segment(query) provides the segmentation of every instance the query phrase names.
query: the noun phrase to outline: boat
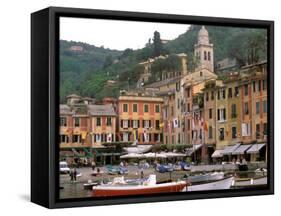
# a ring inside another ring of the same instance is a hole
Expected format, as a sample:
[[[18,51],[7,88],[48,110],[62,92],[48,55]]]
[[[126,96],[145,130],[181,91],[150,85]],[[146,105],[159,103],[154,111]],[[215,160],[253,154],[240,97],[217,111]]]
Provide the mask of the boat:
[[[129,172],[127,168],[122,166],[116,167],[114,167],[110,165],[109,165],[105,168],[107,168],[107,173],[111,175],[115,175],[119,174],[123,175],[121,174],[128,174],[128,172]]]
[[[207,173],[203,174],[193,175],[186,174],[184,177],[184,178],[192,183],[203,182],[213,181],[220,180],[224,178],[224,173],[222,172],[215,172],[211,173]]]
[[[96,186],[100,184],[100,182],[95,181],[93,182],[92,180],[88,180],[88,182],[83,184],[84,189],[87,190],[91,190],[93,186]]]
[[[233,188],[237,189],[238,188],[253,187],[257,187],[266,186],[267,184],[267,176],[261,176],[263,177],[253,178],[241,179],[237,179],[234,181]]]
[[[201,184],[193,185],[186,187],[182,190],[183,192],[198,191],[218,190],[230,189],[233,183],[234,179],[234,177],[229,177],[221,180],[215,181],[209,183],[205,183]]]
[[[173,165],[171,164],[166,165],[162,164],[158,164],[155,169],[156,169],[156,171],[160,172],[158,173],[172,172],[174,169]]]
[[[139,195],[152,194],[161,193],[176,192],[180,192],[186,187],[190,184],[186,181],[171,182],[165,183],[157,184],[156,180],[156,176],[157,175],[151,174],[147,180],[142,182],[143,183],[135,184],[128,184],[124,179],[124,177],[121,177],[115,178],[113,182],[105,185],[101,185],[95,186],[92,189],[92,196],[95,197],[107,197],[118,196]]]

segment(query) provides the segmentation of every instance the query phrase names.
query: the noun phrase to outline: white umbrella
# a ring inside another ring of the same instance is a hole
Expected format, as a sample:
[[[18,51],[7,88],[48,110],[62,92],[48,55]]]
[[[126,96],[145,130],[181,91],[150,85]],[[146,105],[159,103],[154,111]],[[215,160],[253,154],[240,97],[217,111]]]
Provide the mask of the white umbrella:
[[[149,152],[150,153],[146,153],[143,155],[147,158],[166,158],[166,155],[164,154],[155,153]]]
[[[121,159],[138,158],[142,158],[146,157],[142,154],[134,153],[130,153],[125,155],[120,156]]]

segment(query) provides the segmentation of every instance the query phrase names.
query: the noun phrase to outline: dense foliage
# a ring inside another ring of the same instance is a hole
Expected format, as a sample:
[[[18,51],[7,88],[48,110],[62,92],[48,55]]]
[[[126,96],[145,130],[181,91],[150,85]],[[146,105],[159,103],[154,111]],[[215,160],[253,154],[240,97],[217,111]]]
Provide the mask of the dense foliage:
[[[134,50],[128,48],[123,51],[113,50],[102,47],[98,47],[84,43],[71,41],[60,40],[60,97],[62,102],[65,101],[65,97],[69,94],[76,93],[85,96],[96,97],[98,100],[105,96],[117,97],[120,89],[130,89],[135,87],[140,75],[143,71],[143,66],[138,64],[139,63],[155,56],[170,54],[170,57],[165,61],[160,59],[156,61],[152,68],[153,74],[152,81],[158,80],[166,70],[177,71],[180,66],[175,54],[180,53],[186,53],[188,56],[188,67],[190,71],[194,70],[196,63],[196,59],[193,55],[193,50],[194,46],[197,42],[197,33],[202,26],[192,25],[188,30],[177,38],[165,44],[162,44],[159,32],[155,31],[153,37],[153,42],[149,41],[142,49]],[[210,38],[210,42],[214,44],[214,58],[215,62],[223,59],[227,57],[236,58],[239,65],[251,64],[266,59],[267,47],[266,31],[262,29],[239,28],[229,27],[207,26]],[[83,47],[83,51],[74,51],[69,48],[73,46],[79,46]]]

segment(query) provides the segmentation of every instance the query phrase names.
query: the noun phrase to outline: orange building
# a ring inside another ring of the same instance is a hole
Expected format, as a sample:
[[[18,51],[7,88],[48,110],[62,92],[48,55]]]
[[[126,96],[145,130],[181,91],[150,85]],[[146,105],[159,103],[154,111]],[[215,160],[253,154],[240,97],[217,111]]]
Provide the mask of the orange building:
[[[118,102],[119,130],[118,137],[119,141],[128,142],[136,142],[139,144],[151,144],[160,143],[162,140],[162,128],[161,130],[162,119],[161,108],[163,103],[163,99],[158,97],[152,96],[146,96],[138,94],[126,94],[128,95],[119,96]]]

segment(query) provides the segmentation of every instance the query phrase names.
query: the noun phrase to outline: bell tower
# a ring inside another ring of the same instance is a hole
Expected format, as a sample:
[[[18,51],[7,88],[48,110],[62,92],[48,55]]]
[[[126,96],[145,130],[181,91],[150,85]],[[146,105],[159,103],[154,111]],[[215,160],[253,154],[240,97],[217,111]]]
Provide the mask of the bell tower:
[[[208,69],[209,71],[214,72],[213,46],[214,45],[209,43],[209,37],[208,32],[205,27],[206,26],[202,26],[198,33],[198,39],[197,44],[194,45],[194,54],[198,60],[198,64],[196,68],[196,70],[204,69]]]

